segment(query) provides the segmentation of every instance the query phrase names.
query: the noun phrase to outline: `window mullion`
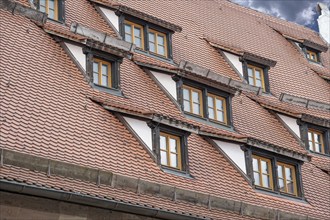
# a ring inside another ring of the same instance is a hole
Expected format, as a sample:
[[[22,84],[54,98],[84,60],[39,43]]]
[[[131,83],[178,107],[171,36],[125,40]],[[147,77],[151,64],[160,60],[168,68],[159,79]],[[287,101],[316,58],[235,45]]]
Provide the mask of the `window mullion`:
[[[167,158],[168,164],[166,165],[171,166],[170,155],[170,145],[169,147],[170,140],[169,142],[170,136],[168,135],[167,134],[166,139],[167,145],[166,143],[167,147],[166,145],[167,153]]]
[[[262,176],[262,169],[261,164],[261,160],[262,159],[258,158],[259,170],[259,175],[261,186],[264,187]]]
[[[216,101],[216,97],[213,97],[214,107],[213,108],[215,116],[215,120],[219,120],[217,118],[217,112]]]

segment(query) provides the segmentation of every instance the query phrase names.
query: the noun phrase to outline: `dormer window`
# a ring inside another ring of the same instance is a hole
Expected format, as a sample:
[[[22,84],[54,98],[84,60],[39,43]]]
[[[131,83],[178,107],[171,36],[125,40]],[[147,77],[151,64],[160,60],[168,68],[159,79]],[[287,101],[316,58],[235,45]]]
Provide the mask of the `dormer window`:
[[[323,133],[319,131],[312,129],[308,129],[308,140],[309,150],[314,151],[312,152],[323,153],[325,152],[324,145],[324,140]]]
[[[120,18],[120,33],[123,39],[128,42],[136,44],[137,51],[144,52],[148,54],[156,57],[168,59],[172,59],[172,47],[170,42],[172,37],[173,31],[167,29],[141,19],[126,15],[122,14]]]
[[[93,83],[96,85],[112,88],[112,80],[111,63],[100,59],[94,58],[93,63]]]
[[[181,105],[184,112],[188,117],[194,117],[194,119],[201,120],[205,121],[219,124],[229,126],[231,125],[230,98],[231,100],[229,93],[219,90],[215,88],[186,79],[180,78],[177,82],[179,90],[178,91],[178,100]]]
[[[314,50],[314,51],[310,49],[306,49],[306,58],[311,61],[316,62],[320,62],[319,59],[319,54],[318,52]]]
[[[64,21],[64,0],[34,0],[34,4],[38,9],[38,10],[47,14],[49,19],[55,20],[58,21]]]
[[[257,87],[261,87],[264,92],[265,92],[264,72],[265,71],[261,68],[256,66],[250,65],[249,64],[247,68],[248,76],[248,82],[249,84]]]

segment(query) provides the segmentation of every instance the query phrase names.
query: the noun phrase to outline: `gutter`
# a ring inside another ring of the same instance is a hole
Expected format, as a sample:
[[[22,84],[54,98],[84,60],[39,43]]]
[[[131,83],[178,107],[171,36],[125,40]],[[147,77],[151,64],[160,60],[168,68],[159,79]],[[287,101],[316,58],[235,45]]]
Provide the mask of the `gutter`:
[[[78,193],[62,191],[62,190],[53,189],[20,183],[3,179],[0,182],[0,191],[4,191],[14,193],[27,195],[32,196],[36,196],[44,198],[57,200],[65,202],[73,203],[81,205],[86,205],[94,207],[135,214],[163,219],[184,220],[205,220],[209,218],[186,215],[151,207],[142,206],[130,203],[130,204],[109,199],[86,195]]]

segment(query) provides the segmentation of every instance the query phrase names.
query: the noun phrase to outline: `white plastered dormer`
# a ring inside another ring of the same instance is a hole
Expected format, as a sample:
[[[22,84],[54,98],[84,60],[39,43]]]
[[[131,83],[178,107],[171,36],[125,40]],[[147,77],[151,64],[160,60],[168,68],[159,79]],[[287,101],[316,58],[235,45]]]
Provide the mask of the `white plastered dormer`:
[[[291,131],[293,131],[296,136],[300,138],[300,128],[298,124],[297,123],[297,119],[292,117],[287,116],[282,114],[277,114],[280,118],[287,126],[287,127],[291,129]]]
[[[79,64],[81,69],[82,68],[85,72],[86,70],[86,56],[83,52],[83,47],[73,44],[65,42],[64,44],[68,49],[77,62],[76,62],[78,66]]]
[[[115,11],[102,7],[99,7],[100,11],[101,11],[108,22],[113,28],[115,28],[116,31],[119,32],[119,18],[115,13]]]
[[[240,60],[240,56],[238,56],[234,54],[227,52],[223,51],[223,53],[226,57],[229,62],[230,62],[232,67],[235,68],[235,71],[240,74],[240,77],[243,78],[243,66],[241,61]]]
[[[176,82],[173,80],[171,75],[170,74],[162,73],[154,71],[150,71],[151,73],[163,88],[176,100],[177,100],[177,93]]]

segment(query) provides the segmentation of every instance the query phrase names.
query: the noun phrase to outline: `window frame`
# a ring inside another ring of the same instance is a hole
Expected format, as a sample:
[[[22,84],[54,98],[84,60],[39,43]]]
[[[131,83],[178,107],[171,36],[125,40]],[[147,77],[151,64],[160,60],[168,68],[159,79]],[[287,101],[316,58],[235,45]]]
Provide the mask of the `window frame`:
[[[118,91],[120,90],[120,64],[122,63],[123,59],[122,57],[115,56],[115,55],[92,49],[93,48],[84,47],[83,52],[86,56],[86,74],[88,82],[94,87],[105,91],[109,91],[113,90]],[[101,86],[103,85],[94,84],[93,75],[93,65],[94,59],[102,60],[111,64],[111,87]]]
[[[258,168],[258,170],[259,178],[262,184],[260,185],[255,185],[262,188],[274,190],[273,175],[273,169],[271,159],[269,159],[265,157],[263,157],[253,154],[252,157],[252,162],[253,160],[253,159],[257,159],[258,163],[259,170]],[[263,182],[262,175],[265,173],[262,173],[261,166],[261,160],[266,161],[270,168],[270,173],[266,175],[270,176],[269,177],[269,181],[270,187],[267,187],[263,186]],[[253,172],[253,177],[255,172],[255,171],[253,167],[252,168]]]
[[[300,199],[304,199],[304,194],[302,182],[301,169],[303,162],[298,160],[281,155],[261,149],[249,145],[245,145],[241,147],[245,152],[246,166],[247,174],[250,178],[253,186],[255,189],[264,191],[279,195]],[[267,159],[271,161],[272,173],[272,177],[273,189],[271,189],[255,185],[254,181],[253,160],[253,156],[255,156]],[[295,188],[296,190],[294,194],[284,192],[280,191],[279,185],[278,172],[278,164],[284,164],[293,167],[295,172],[294,174],[295,184]]]
[[[167,159],[167,163],[166,165],[161,163],[161,165],[167,167],[171,169],[176,169],[180,171],[181,171],[182,167],[182,163],[181,146],[181,140],[180,136],[178,136],[161,131],[160,130],[160,134],[159,138],[162,136],[166,138],[166,151],[165,149]],[[177,163],[177,167],[171,166],[171,154],[175,152],[170,151],[169,138],[175,139],[178,146],[177,148],[177,152],[174,153],[176,154],[178,159]],[[160,147],[160,152],[165,150],[162,150]],[[160,161],[161,159],[161,152],[160,154]]]
[[[131,33],[132,39],[133,42],[130,42],[136,45],[138,49],[145,50],[144,30],[144,26],[133,22],[128,20],[124,20],[124,37],[123,39],[125,40],[126,31],[125,30],[125,25],[131,25],[132,29]],[[141,32],[141,43],[142,47],[138,47],[135,43],[135,40],[134,29],[136,27],[140,28]]]
[[[284,194],[295,195],[293,196],[298,196],[298,191],[297,187],[298,187],[297,183],[297,179],[296,175],[297,175],[296,171],[296,167],[293,165],[286,163],[277,161],[279,162],[276,163],[277,167],[277,183],[279,186],[279,180],[280,178],[278,174],[278,169],[279,164],[283,168],[282,173],[284,178],[283,178],[285,189],[286,189],[285,192],[284,192],[279,189],[280,192]],[[287,183],[286,185],[287,179],[285,171],[285,168],[292,168],[293,172],[293,178],[292,176],[293,182],[292,180],[294,187],[294,191],[293,193],[289,193],[287,189]]]
[[[144,45],[144,49],[138,48],[136,48],[136,51],[139,51],[147,54],[154,57],[159,58],[166,60],[171,60],[173,59],[172,50],[172,36],[174,32],[174,31],[166,29],[149,22],[124,13],[120,13],[119,15],[118,13],[119,19],[119,32],[123,40],[124,38],[125,40],[125,25],[124,27],[125,22],[131,22],[135,24],[139,25],[143,27]],[[149,46],[149,31],[152,30],[165,35],[165,56],[150,51]]]
[[[227,127],[232,128],[233,123],[232,122],[232,115],[231,100],[233,95],[229,93],[197,82],[185,78],[179,77],[181,78],[172,78],[176,81],[177,85],[177,95],[178,99],[177,100],[181,107],[182,112],[187,116],[191,116],[197,119],[200,119],[207,122],[211,122],[213,125],[216,124],[218,125]],[[198,115],[184,110],[183,88],[184,86],[193,88],[202,91],[202,103],[203,115]],[[225,99],[225,106],[226,106],[225,110],[226,114],[224,122],[219,121],[212,119],[209,118],[208,107],[208,94],[212,94],[213,96],[217,96],[223,98],[224,101]]]
[[[154,39],[155,41],[155,48],[156,52],[151,52],[149,47],[149,52],[158,56],[161,56],[167,58],[167,49],[168,51],[167,47],[168,47],[167,43],[166,34],[156,30],[149,28],[148,31],[148,48],[149,46],[150,39],[149,38],[149,33],[153,33],[155,37]],[[160,35],[164,37],[164,50],[165,54],[163,55],[158,53],[158,35]]]
[[[300,135],[301,139],[305,145],[307,151],[312,152],[312,153],[326,156],[330,157],[330,128],[324,127],[319,126],[298,120],[298,124],[300,129]],[[321,135],[322,133],[323,147],[323,154],[322,152],[318,152],[311,150],[310,149],[308,136],[308,132],[309,130],[313,130],[319,132]]]
[[[258,63],[244,59],[241,59],[241,60],[243,67],[243,76],[246,81],[249,85],[251,85],[249,82],[248,70],[249,66],[251,66],[255,68],[258,68],[262,70],[261,78],[262,82],[262,87],[258,87],[261,88],[263,93],[270,93],[270,89],[269,76],[268,72],[270,68],[270,66],[268,66]],[[253,84],[252,86],[254,86]]]
[[[54,18],[49,18],[51,17],[47,16],[50,20],[59,22],[64,23],[65,21],[65,0],[54,0],[54,6],[55,4],[54,11]],[[33,5],[38,9],[36,10],[40,11],[40,0],[33,0]],[[49,14],[49,7],[47,7],[49,4],[49,0],[45,0],[46,4],[46,12],[43,13],[46,13],[48,16]]]
[[[253,75],[253,84],[250,84],[250,78],[251,78],[248,74],[248,83],[253,86],[258,87],[256,84],[257,79],[256,77],[256,73],[255,75],[256,70],[259,70],[260,71],[260,75],[261,79],[260,78],[261,83],[261,87],[264,93],[266,91],[264,76],[264,69],[254,65],[248,64],[247,67],[247,69],[252,69]]]
[[[184,110],[184,103],[183,106],[183,111],[185,111],[187,113],[195,115],[200,117],[204,117],[204,113],[203,109],[204,104],[203,99],[203,94],[202,90],[191,86],[185,85],[183,85],[182,88],[182,90],[186,89],[189,90],[189,96],[190,100],[189,101],[190,105],[190,109],[193,111],[193,105],[194,103],[192,98],[192,94],[193,92],[197,92],[200,100],[199,107],[200,114],[193,113],[193,112],[189,112]],[[185,100],[183,96],[183,104]]]
[[[302,44],[300,44],[300,48],[301,47],[305,57],[308,61],[319,64],[321,64],[321,55],[320,57],[321,52],[317,50],[306,46]],[[308,58],[308,54],[311,54],[312,53],[316,54],[316,60],[314,60],[310,58]]]
[[[95,84],[94,81],[94,65],[93,68],[93,83],[98,86],[103,86],[103,87],[112,88],[112,64],[110,62],[103,59],[98,58],[94,57],[93,60],[93,66],[95,62],[98,62],[98,84]],[[107,77],[108,78],[107,82],[108,86],[104,86],[102,84],[102,75],[103,77],[102,70],[102,65],[104,64],[108,66],[108,70]]]
[[[190,134],[190,132],[171,127],[158,123],[152,121],[148,123],[148,124],[152,131],[152,135],[153,151],[155,153],[156,157],[157,164],[163,169],[176,172],[183,174],[189,174],[189,170],[188,149],[188,137]],[[181,153],[180,162],[181,160],[180,168],[182,169],[177,169],[169,166],[163,165],[161,164],[160,147],[160,134],[162,133],[166,133],[166,134],[178,137],[180,141],[180,155]]]

